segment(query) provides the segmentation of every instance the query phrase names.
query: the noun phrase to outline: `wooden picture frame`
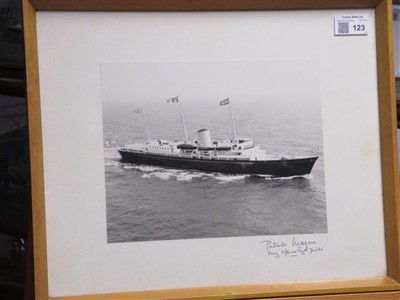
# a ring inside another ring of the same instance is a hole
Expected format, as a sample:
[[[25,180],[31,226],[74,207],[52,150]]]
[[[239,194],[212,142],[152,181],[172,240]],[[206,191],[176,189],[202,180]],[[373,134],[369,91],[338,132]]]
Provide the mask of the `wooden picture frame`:
[[[400,77],[398,76],[395,77],[396,87],[396,94],[397,112],[398,124],[398,128],[400,128]],[[394,0],[393,3],[393,5],[399,5],[400,3],[400,1],[396,0]],[[393,16],[395,19],[396,14],[395,10]],[[396,31],[394,29],[394,35]],[[397,14],[397,19],[399,18]],[[396,37],[393,38],[396,40]],[[396,53],[395,54],[396,56]]]
[[[382,0],[354,0],[350,1],[310,0],[299,1],[293,0],[286,1],[274,0],[249,1],[241,0],[213,0],[209,1],[197,0],[190,1],[180,0],[150,0],[146,1],[134,0],[83,0],[79,1],[61,0],[23,0],[23,12],[25,43],[27,90],[29,114],[30,149],[31,157],[34,245],[35,287],[36,299],[242,299],[288,297],[299,299],[398,299],[400,295],[400,221],[397,154],[395,86],[393,75],[392,15],[392,1]],[[350,280],[317,281],[256,285],[212,287],[172,290],[160,290],[141,292],[69,296],[65,297],[50,297],[47,262],[45,206],[46,202],[44,183],[44,175],[40,91],[36,21],[36,11],[208,11],[275,10],[347,9],[353,8],[374,8],[376,17],[377,66],[381,146],[381,154],[387,271],[387,276],[376,278],[362,278]]]

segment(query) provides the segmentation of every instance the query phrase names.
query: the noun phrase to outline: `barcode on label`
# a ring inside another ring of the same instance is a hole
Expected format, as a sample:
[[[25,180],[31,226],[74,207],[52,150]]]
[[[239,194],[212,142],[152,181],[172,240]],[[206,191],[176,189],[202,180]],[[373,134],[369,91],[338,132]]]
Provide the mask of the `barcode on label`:
[[[341,34],[348,34],[349,32],[349,22],[338,22],[338,33]]]

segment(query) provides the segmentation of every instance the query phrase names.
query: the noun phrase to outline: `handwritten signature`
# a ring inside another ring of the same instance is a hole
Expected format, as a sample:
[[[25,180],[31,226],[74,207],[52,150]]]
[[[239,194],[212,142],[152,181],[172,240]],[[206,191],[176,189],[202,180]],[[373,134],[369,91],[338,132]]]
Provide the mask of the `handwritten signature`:
[[[268,256],[274,257],[276,259],[283,257],[297,257],[306,255],[310,255],[317,252],[322,252],[323,248],[319,246],[317,241],[313,240],[303,239],[304,240],[299,240],[293,237],[291,242],[283,241],[265,240],[260,243],[265,245],[265,250]]]

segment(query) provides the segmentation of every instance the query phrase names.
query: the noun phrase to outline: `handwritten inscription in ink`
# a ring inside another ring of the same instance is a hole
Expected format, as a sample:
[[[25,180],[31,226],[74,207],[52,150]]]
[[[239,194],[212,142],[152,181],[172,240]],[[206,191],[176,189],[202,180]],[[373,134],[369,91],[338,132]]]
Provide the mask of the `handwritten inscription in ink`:
[[[313,240],[305,239],[300,239],[293,237],[290,242],[286,241],[265,240],[259,243],[265,245],[265,250],[268,256],[277,259],[284,257],[298,257],[307,255],[311,255],[323,251],[323,248],[319,246],[317,241]]]

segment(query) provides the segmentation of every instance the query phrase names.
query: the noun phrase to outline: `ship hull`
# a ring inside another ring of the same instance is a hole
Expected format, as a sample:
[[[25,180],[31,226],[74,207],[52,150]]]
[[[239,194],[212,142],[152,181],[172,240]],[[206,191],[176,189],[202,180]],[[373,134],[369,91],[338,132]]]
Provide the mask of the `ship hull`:
[[[214,172],[232,174],[265,175],[277,177],[285,177],[306,175],[310,173],[318,157],[294,158],[290,158],[275,160],[252,161],[230,160],[220,160],[208,158],[189,158],[169,156],[155,154],[134,152],[118,149],[123,162],[158,166],[182,169],[192,169],[207,172]]]

